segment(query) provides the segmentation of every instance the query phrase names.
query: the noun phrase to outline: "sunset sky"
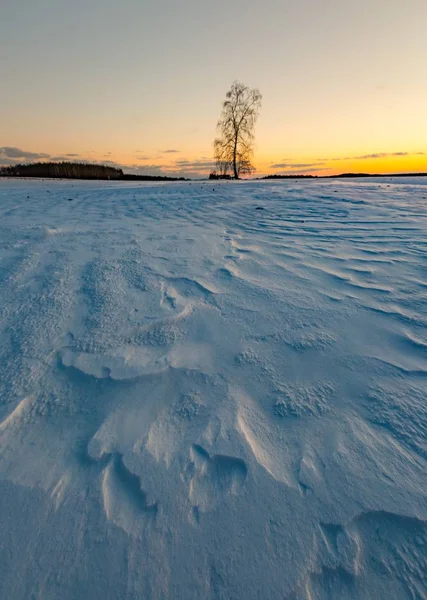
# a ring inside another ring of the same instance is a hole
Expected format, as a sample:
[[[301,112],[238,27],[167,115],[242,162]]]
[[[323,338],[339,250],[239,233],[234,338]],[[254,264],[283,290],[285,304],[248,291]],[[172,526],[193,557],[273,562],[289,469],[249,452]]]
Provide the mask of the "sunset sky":
[[[2,0],[0,24],[0,164],[59,158],[117,163],[129,172],[194,176],[206,175],[212,169],[212,144],[223,98],[235,78],[263,93],[263,104],[257,125],[255,159],[257,174],[275,173],[406,172],[427,171],[427,0],[216,0],[212,2],[201,0]]]

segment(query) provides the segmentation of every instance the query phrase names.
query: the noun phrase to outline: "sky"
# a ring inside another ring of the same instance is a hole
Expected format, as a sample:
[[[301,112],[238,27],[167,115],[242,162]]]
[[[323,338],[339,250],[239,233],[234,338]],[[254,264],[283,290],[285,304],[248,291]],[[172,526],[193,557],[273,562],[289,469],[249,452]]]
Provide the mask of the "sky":
[[[276,173],[329,175],[344,172],[427,172],[427,0],[214,0],[72,0],[0,0],[0,164],[55,159],[94,161],[121,166],[128,172],[190,176],[205,176],[213,167],[213,142],[224,96],[235,79],[260,90],[264,98],[256,128],[255,164],[257,175]]]

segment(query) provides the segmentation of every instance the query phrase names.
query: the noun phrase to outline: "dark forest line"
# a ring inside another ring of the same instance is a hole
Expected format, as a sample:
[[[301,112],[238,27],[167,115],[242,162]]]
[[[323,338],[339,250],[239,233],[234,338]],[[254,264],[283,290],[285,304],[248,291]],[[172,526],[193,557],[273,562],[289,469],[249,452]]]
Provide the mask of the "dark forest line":
[[[67,179],[133,181],[169,181],[184,180],[184,178],[178,178],[162,176],[146,175],[125,174],[122,169],[109,166],[96,164],[64,161],[65,162],[43,162],[11,165],[11,166],[0,167],[0,176],[5,177],[57,178]]]

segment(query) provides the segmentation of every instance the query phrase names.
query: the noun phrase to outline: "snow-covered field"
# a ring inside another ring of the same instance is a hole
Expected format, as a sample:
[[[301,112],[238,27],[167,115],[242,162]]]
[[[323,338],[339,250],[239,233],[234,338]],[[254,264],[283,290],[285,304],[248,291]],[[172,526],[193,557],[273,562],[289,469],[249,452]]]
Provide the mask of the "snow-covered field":
[[[276,182],[141,184],[0,180],[0,598],[5,600],[148,599],[423,599],[427,592],[427,180],[403,179]]]

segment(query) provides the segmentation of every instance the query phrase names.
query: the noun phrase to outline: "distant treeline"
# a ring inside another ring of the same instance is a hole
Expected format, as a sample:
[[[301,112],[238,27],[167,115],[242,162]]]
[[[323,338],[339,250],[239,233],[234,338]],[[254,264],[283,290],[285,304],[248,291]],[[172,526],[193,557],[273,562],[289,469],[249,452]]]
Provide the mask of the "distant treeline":
[[[318,176],[308,175],[290,175],[292,174],[287,175],[271,174],[273,175],[269,175],[259,178],[260,179],[308,179],[315,178]]]
[[[408,177],[412,177],[427,176],[427,173],[421,173],[402,173],[378,174],[356,173],[346,173],[335,175],[297,175],[299,174],[291,175],[287,175],[285,174],[281,175],[277,174],[269,175],[259,178],[263,180],[266,179],[323,179],[330,178],[334,179],[339,178],[377,178]]]
[[[0,175],[10,177],[27,177],[50,178],[85,179],[121,179],[123,176],[123,170],[112,167],[101,165],[85,163],[61,162],[41,162],[39,163],[19,164],[0,168]]]
[[[345,173],[333,176],[326,176],[332,178],[349,178],[370,177],[382,177],[380,178],[386,177],[390,178],[395,177],[413,177],[426,176],[427,173],[419,172],[421,173],[400,173],[378,174],[354,173]]]
[[[140,181],[188,181],[183,177],[171,177],[165,176],[145,175],[127,174],[123,174],[120,178],[121,180]]]
[[[10,166],[0,167],[0,176],[7,177],[59,178],[72,179],[97,180],[128,180],[151,181],[161,181],[165,180],[169,181],[184,180],[184,178],[178,178],[159,176],[124,174],[122,169],[104,165],[75,162],[67,162],[43,162],[23,164],[18,164]]]

